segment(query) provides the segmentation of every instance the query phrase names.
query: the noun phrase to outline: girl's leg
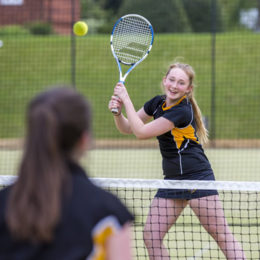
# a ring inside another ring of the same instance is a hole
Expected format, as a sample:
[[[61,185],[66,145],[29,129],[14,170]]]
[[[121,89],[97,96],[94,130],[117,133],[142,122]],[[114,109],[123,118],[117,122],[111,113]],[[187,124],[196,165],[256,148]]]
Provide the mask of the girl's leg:
[[[238,260],[245,260],[246,258],[242,248],[240,244],[234,237],[229,227],[224,215],[224,211],[218,195],[214,195],[212,196],[205,197],[198,199],[194,199],[189,202],[190,206],[199,219],[201,223],[206,230],[215,240],[227,259]]]
[[[146,248],[147,248],[150,260],[169,260],[170,258],[169,254],[167,250],[163,244],[163,239],[166,234],[170,228],[176,221],[179,216],[187,204],[187,200],[175,199],[154,198],[150,207],[150,209],[144,229],[144,240]]]

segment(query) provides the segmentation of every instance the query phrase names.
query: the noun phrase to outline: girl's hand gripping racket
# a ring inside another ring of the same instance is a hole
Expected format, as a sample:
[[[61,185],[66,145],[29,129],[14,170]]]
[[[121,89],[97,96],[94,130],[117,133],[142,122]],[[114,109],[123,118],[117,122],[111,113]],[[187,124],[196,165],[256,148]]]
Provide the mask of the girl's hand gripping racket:
[[[113,55],[116,60],[118,66],[119,72],[119,82],[124,83],[126,78],[131,71],[140,63],[145,59],[151,50],[154,38],[154,33],[153,28],[150,22],[145,18],[139,15],[135,14],[128,14],[118,19],[114,26],[112,31],[110,40],[111,50]],[[123,76],[121,67],[120,63],[126,65],[131,66]],[[113,108],[111,111],[112,113],[117,114],[118,112],[118,108]]]

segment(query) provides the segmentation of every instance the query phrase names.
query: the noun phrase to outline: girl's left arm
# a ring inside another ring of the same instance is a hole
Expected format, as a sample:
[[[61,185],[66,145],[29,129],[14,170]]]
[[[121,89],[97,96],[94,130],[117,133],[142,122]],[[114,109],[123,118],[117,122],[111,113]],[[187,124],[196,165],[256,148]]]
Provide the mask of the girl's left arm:
[[[125,109],[129,123],[134,134],[138,139],[147,139],[153,137],[158,136],[167,132],[173,129],[174,128],[174,124],[170,121],[162,117],[159,118],[153,121],[146,124],[139,118],[136,112],[132,102],[128,94],[126,89],[122,83],[118,83],[116,87],[114,92],[122,101],[125,107]]]

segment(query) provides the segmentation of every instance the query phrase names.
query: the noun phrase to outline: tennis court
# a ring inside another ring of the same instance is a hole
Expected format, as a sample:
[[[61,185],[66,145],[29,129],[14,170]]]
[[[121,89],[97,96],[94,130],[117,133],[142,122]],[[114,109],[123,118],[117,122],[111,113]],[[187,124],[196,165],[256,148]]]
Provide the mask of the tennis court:
[[[104,0],[76,0],[68,1],[64,0],[42,1],[0,1],[0,175],[16,175],[22,154],[21,141],[25,134],[25,116],[26,106],[33,96],[51,87],[64,85],[75,88],[90,101],[93,111],[93,147],[80,161],[92,178],[109,178],[102,181],[102,186],[118,195],[136,215],[134,226],[134,244],[136,258],[142,260],[148,259],[143,239],[143,229],[151,201],[158,187],[164,188],[166,184],[158,182],[163,179],[161,155],[156,140],[139,141],[134,138],[120,134],[115,126],[113,117],[108,108],[108,103],[118,79],[118,69],[110,48],[110,37],[113,26],[120,16],[131,13],[143,15],[150,21],[154,29],[154,40],[152,48],[147,58],[130,73],[126,81],[126,87],[137,110],[153,97],[162,94],[161,83],[169,65],[176,59],[192,65],[196,72],[195,85],[195,96],[203,115],[209,134],[210,142],[205,148],[205,152],[212,166],[217,181],[225,181],[219,190],[228,222],[237,239],[242,245],[248,259],[260,260],[260,202],[260,119],[260,10],[259,1],[233,0],[175,0],[171,1],[137,0],[114,1]],[[165,244],[169,251],[172,259],[192,260],[197,259],[225,259],[217,244],[202,227],[188,206],[165,238]],[[77,19],[88,23],[89,33],[83,37],[76,37],[72,31],[72,25]],[[256,187],[243,190],[245,182],[255,183]],[[130,45],[129,55],[133,54],[134,45]],[[233,185],[229,182],[240,182]]]
[[[153,179],[159,179],[163,178],[161,166],[161,156],[158,149],[93,149],[81,161],[83,166],[88,170],[91,177],[118,178],[130,178]],[[260,159],[260,149],[248,149],[206,149],[206,153],[211,163],[216,175],[216,180],[229,181],[260,181]],[[21,154],[21,150],[8,150],[2,149],[0,152],[0,175],[14,175],[17,171],[17,166],[19,162]]]
[[[144,244],[143,233],[144,227],[151,202],[158,188],[181,188],[186,187],[190,189],[217,189],[220,197],[222,206],[225,212],[225,217],[233,234],[242,247],[247,259],[259,259],[260,255],[259,247],[260,239],[258,235],[260,231],[259,218],[260,211],[259,196],[260,182],[211,182],[193,181],[195,182],[183,181],[178,182],[172,181],[166,181],[147,179],[97,178],[92,178],[95,184],[113,193],[118,196],[135,216],[133,228],[132,240],[133,252],[136,258],[142,260],[148,259],[147,249]],[[170,229],[164,238],[164,245],[168,250],[171,257],[184,260],[199,259],[226,259],[216,243],[213,239],[205,230],[199,222],[198,219],[188,205],[182,213],[175,224]],[[10,183],[10,175],[2,179],[0,175],[0,186],[3,187],[6,183]],[[163,212],[164,208],[160,208],[160,212]]]

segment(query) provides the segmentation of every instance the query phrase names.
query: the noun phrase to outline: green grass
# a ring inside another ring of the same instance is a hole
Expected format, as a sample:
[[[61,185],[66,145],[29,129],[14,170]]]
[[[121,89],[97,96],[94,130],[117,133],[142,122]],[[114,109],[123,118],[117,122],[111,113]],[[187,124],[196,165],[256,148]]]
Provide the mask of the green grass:
[[[158,149],[94,149],[82,158],[82,164],[88,171],[91,177],[124,178],[158,179],[162,179],[163,177],[161,166],[161,156]],[[260,177],[258,173],[260,172],[260,149],[205,149],[206,153],[210,161],[215,173],[216,179],[220,181],[256,181],[260,182]],[[0,150],[0,175],[5,175],[16,174],[21,155],[21,151],[13,150]]]
[[[0,50],[0,138],[9,138],[23,135],[24,110],[31,97],[48,86],[58,84],[70,84],[71,80],[70,45],[70,38],[58,36],[21,36],[17,37],[3,36],[4,45]],[[260,74],[260,54],[259,50],[260,34],[246,33],[218,34],[216,41],[216,138],[260,138],[259,126],[260,110],[260,94],[259,90]],[[160,82],[168,66],[177,56],[184,57],[184,61],[190,63],[195,68],[197,75],[197,83],[196,96],[204,115],[211,118],[211,36],[207,34],[156,34],[152,51],[148,58],[135,69],[128,77],[126,83],[136,108],[140,108],[152,96],[161,93]],[[109,43],[109,35],[89,35],[83,38],[76,38],[76,76],[77,88],[88,97],[93,106],[94,116],[94,132],[96,138],[127,138],[118,133],[115,129],[112,117],[107,109],[107,105],[115,84],[118,79],[118,72],[116,63],[111,54]]]

